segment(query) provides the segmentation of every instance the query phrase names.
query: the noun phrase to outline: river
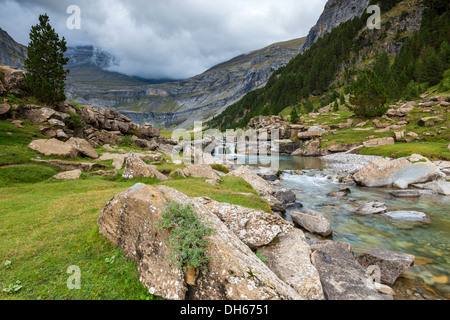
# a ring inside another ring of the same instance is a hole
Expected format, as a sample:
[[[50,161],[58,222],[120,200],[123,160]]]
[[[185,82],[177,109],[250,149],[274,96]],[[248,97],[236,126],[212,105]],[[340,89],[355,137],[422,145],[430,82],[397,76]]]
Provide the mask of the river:
[[[321,212],[329,220],[334,232],[332,240],[337,241],[346,241],[352,245],[353,251],[357,254],[369,249],[382,248],[411,254],[416,256],[415,264],[394,284],[394,289],[397,293],[395,299],[450,299],[450,287],[448,283],[450,262],[450,197],[435,195],[423,195],[419,198],[395,198],[388,193],[394,189],[382,188],[369,188],[359,187],[351,183],[340,183],[338,173],[329,167],[327,163],[319,158],[313,158],[280,156],[279,161],[279,168],[282,172],[279,189],[290,189],[296,193],[298,202],[302,203],[305,208]],[[431,219],[431,224],[418,222],[407,222],[391,219],[381,215],[364,216],[355,214],[355,210],[359,207],[359,203],[376,200],[386,204],[390,211],[417,211],[427,213]],[[351,193],[344,197],[328,197],[328,193],[349,187]],[[250,157],[238,156],[240,160],[249,162]],[[253,165],[259,167],[269,166],[258,163]],[[284,218],[292,221],[288,212]],[[303,175],[296,174],[296,170],[301,170]]]

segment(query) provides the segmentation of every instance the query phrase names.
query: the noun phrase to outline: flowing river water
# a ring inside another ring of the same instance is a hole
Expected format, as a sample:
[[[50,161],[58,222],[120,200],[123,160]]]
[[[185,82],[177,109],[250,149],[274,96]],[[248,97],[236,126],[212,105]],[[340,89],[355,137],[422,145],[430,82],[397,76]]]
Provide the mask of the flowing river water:
[[[450,287],[448,283],[450,262],[450,197],[435,195],[423,195],[419,198],[395,198],[388,193],[394,189],[384,188],[366,188],[340,182],[338,173],[332,169],[321,158],[312,158],[279,156],[279,167],[282,172],[279,189],[290,189],[296,193],[298,202],[302,203],[305,208],[321,212],[330,222],[334,232],[332,240],[349,242],[352,246],[353,251],[357,254],[369,249],[382,248],[411,254],[416,256],[415,264],[397,281],[393,288],[397,293],[394,299],[450,299]],[[362,216],[355,213],[360,203],[375,200],[385,203],[389,211],[415,211],[427,213],[431,219],[432,223],[410,222],[394,220],[381,215]],[[350,188],[351,193],[344,197],[331,197],[326,194],[346,188]],[[264,168],[264,164],[258,163],[253,165]],[[249,156],[239,160],[249,162]],[[288,212],[284,218],[292,221]],[[296,170],[301,170],[303,175],[296,174]]]

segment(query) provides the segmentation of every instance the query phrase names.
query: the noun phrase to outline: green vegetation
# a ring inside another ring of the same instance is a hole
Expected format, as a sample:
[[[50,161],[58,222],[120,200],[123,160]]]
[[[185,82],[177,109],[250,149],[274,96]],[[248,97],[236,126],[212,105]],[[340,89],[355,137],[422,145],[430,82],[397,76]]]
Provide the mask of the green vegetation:
[[[300,119],[299,117],[299,113],[296,107],[293,107],[290,114],[290,120],[292,124],[296,124]]]
[[[309,49],[295,58],[286,66],[275,71],[265,87],[248,93],[243,99],[231,106],[220,115],[211,120],[207,125],[223,130],[227,129],[244,128],[252,118],[262,115],[277,115],[287,108],[296,106],[303,113],[309,113],[332,103],[338,99],[344,105],[343,88],[348,94],[354,80],[363,69],[372,69],[381,82],[377,87],[377,92],[386,91],[386,103],[394,103],[401,99],[411,99],[416,98],[430,87],[440,83],[450,66],[450,12],[448,8],[448,2],[439,0],[425,0],[424,4],[428,7],[424,10],[421,28],[413,34],[404,34],[406,30],[400,30],[395,41],[402,44],[400,52],[393,58],[389,58],[386,52],[364,56],[359,55],[363,49],[373,47],[370,38],[363,42],[359,37],[369,15],[364,14],[359,18],[343,23],[321,38]],[[393,7],[401,2],[397,0],[371,1],[381,6],[383,14],[395,17],[401,14]],[[380,109],[376,114],[383,111],[383,103],[376,107]],[[391,25],[389,21],[384,26],[388,30]],[[339,110],[334,103],[333,110]],[[340,71],[344,65],[345,72]]]
[[[227,174],[231,171],[229,169],[219,164],[214,164],[210,166],[214,169],[214,170],[222,172],[226,174]]]
[[[387,96],[383,84],[374,71],[366,69],[359,75],[357,80],[352,85],[350,91],[352,94],[350,97],[350,103],[353,105],[348,108],[358,116],[371,118],[384,115],[390,107],[386,105]],[[334,105],[338,105],[336,101]]]
[[[169,231],[169,239],[168,244],[172,251],[170,259],[178,265],[185,273],[192,268],[196,269],[200,269],[204,272],[208,271],[207,267],[210,257],[206,255],[206,251],[210,243],[207,237],[212,235],[214,229],[210,228],[195,211],[190,205],[183,206],[175,201],[167,205],[165,211],[160,215],[163,219],[160,224],[160,227]]]
[[[65,122],[69,128],[70,129],[75,130],[73,129],[81,128],[83,125],[82,117],[77,113],[69,113],[69,118],[65,120]]]
[[[64,94],[66,77],[69,71],[64,69],[64,65],[66,65],[69,59],[64,57],[64,54],[67,49],[64,37],[60,40],[58,35],[49,23],[49,17],[45,14],[39,16],[39,24],[32,27],[30,33],[30,42],[28,46],[28,57],[25,62],[25,66],[27,73],[25,78],[27,88],[33,96],[43,103],[53,104],[67,99]]]
[[[434,161],[443,159],[450,160],[450,152],[447,147],[449,142],[426,142],[398,143],[394,145],[378,147],[374,148],[363,148],[360,152],[360,154],[369,155],[386,156],[394,158],[398,158],[405,157],[409,156],[413,154],[419,154],[424,156]]]

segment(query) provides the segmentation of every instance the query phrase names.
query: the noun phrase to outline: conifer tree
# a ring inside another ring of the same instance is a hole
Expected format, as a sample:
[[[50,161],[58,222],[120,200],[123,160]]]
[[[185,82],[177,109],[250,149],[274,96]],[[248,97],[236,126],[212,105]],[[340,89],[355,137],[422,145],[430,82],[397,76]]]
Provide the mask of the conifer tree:
[[[299,113],[296,107],[294,106],[291,111],[290,115],[290,119],[292,124],[296,124],[299,120]]]
[[[367,69],[362,71],[357,80],[352,84],[351,89],[350,103],[354,106],[349,107],[356,115],[366,117],[372,117],[381,116],[385,114],[388,108],[386,105],[387,98],[386,91],[383,84],[373,70]]]
[[[67,49],[64,37],[60,40],[58,35],[49,23],[49,17],[45,14],[39,16],[39,23],[31,28],[30,35],[30,42],[28,46],[28,57],[25,62],[25,66],[27,73],[25,78],[27,87],[31,95],[43,103],[52,104],[66,100],[64,92],[66,76],[70,72],[64,69],[64,65],[66,65],[69,59],[64,57],[64,54]]]

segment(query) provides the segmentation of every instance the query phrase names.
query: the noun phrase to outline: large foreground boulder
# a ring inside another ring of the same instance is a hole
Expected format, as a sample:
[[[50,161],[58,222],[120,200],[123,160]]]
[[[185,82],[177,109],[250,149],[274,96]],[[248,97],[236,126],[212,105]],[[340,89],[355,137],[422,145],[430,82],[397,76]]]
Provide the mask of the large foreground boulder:
[[[128,190],[114,197],[103,209],[98,222],[100,232],[106,236],[114,245],[121,248],[124,252],[125,256],[136,261],[141,282],[152,294],[171,300],[240,300],[303,299],[296,291],[276,276],[239,238],[236,234],[228,229],[221,219],[210,210],[210,199],[201,198],[191,199],[179,191],[160,185],[158,189],[142,184],[138,184]],[[199,215],[215,230],[212,235],[208,237],[210,244],[206,253],[210,258],[207,273],[201,271],[188,288],[184,274],[175,264],[169,260],[171,249],[168,245],[169,233],[164,229],[159,228],[158,224],[167,203],[173,201],[183,204],[190,204]]]
[[[418,183],[423,183],[443,178],[445,175],[441,172],[437,166],[430,162],[422,162],[412,163],[405,158],[394,160],[380,158],[372,162],[355,174],[354,174],[353,178],[358,185],[369,187],[385,187],[394,185],[400,187],[406,188],[410,185]]]
[[[267,259],[267,266],[282,280],[293,287],[299,294],[309,300],[324,300],[324,295],[318,272],[311,262],[311,250],[306,241],[304,233],[300,229],[296,229],[288,233],[284,233],[278,236],[278,241],[268,246],[259,249],[258,251],[263,259]]]
[[[408,268],[414,264],[415,256],[408,254],[388,250],[379,248],[380,249],[373,249],[363,253],[358,256],[357,259],[361,266],[366,269],[371,266],[376,266],[380,269],[381,283],[390,286],[392,286],[395,282]]]
[[[218,202],[205,198],[202,201],[203,206],[213,213],[232,231],[240,238],[240,240],[253,249],[270,244],[278,234],[293,231],[293,225],[280,217],[279,216],[230,204]]]
[[[383,300],[382,296],[378,293],[374,286],[372,280],[354,258],[351,250],[351,246],[347,243],[342,243],[328,242],[324,244],[315,245],[311,248],[313,252],[311,258],[314,265],[318,270],[322,284],[325,296],[329,300]]]

